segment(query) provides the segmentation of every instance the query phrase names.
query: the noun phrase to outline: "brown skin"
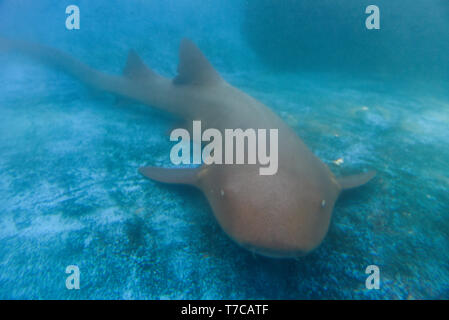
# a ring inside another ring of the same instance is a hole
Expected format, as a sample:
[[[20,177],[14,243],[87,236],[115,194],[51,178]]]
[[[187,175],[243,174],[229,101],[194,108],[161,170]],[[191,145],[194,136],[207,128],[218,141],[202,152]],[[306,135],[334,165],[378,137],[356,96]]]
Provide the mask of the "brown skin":
[[[313,154],[290,127],[266,106],[223,80],[193,43],[185,39],[181,44],[179,74],[173,81],[158,75],[146,67],[134,52],[130,53],[124,77],[108,75],[93,69],[64,53],[40,45],[8,40],[0,38],[0,48],[22,52],[54,66],[74,76],[90,86],[132,99],[177,115],[189,123],[193,120],[202,120],[202,129],[215,128],[223,133],[225,129],[278,129],[278,172],[273,175],[259,175],[260,165],[204,165],[198,169],[182,169],[178,170],[150,167],[141,168],[140,172],[147,177],[162,182],[188,184],[198,187],[206,196],[221,227],[236,242],[255,253],[271,257],[297,257],[308,253],[320,244],[327,233],[334,205],[342,189],[355,187],[368,182],[375,174],[371,172],[337,180],[326,165]]]
[[[329,178],[327,184],[323,181],[316,183],[307,178],[301,179],[301,172],[281,169],[274,176],[260,176],[257,169],[253,169],[248,166],[235,167],[223,166],[213,166],[203,169],[204,174],[199,180],[198,185],[207,197],[215,216],[224,230],[231,238],[244,247],[256,253],[272,257],[294,257],[303,255],[311,251],[319,245],[327,232],[333,207],[340,190],[337,184],[333,184]],[[322,199],[326,199],[326,205],[321,207]]]
[[[322,241],[328,229],[334,204],[341,191],[341,187],[328,167],[310,151],[293,130],[266,106],[239,90],[226,83],[221,83],[207,90],[202,96],[206,101],[196,100],[194,105],[217,105],[211,113],[194,114],[194,120],[202,120],[203,126],[216,128],[223,132],[225,128],[251,128],[278,129],[279,135],[278,144],[279,164],[277,174],[269,176],[259,175],[259,165],[204,165],[198,175],[198,180],[193,184],[201,189],[206,196],[221,227],[232,239],[244,247],[256,253],[271,257],[295,257],[303,255],[316,248]],[[189,87],[181,89],[189,91],[196,88]],[[152,178],[151,171],[146,176]],[[185,101],[192,100],[186,97]]]
[[[306,254],[318,246],[327,232],[333,207],[341,189],[332,173],[305,145],[289,127],[267,108],[261,105],[256,112],[249,110],[246,117],[244,106],[249,105],[241,102],[239,112],[232,113],[231,119],[222,117],[222,124],[228,128],[277,128],[279,133],[278,148],[278,172],[274,175],[259,175],[259,165],[218,165],[204,166],[200,172],[197,185],[204,193],[212,206],[215,216],[226,233],[238,243],[254,252],[273,257],[293,257]],[[246,100],[245,94],[241,92],[242,100]],[[239,126],[232,125],[239,121]]]

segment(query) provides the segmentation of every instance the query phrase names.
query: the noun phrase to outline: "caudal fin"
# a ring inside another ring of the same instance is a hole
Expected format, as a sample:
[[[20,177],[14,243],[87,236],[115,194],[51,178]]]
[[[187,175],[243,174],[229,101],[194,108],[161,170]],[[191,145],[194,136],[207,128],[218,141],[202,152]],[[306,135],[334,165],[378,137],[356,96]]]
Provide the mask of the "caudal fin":
[[[342,189],[343,190],[355,188],[363,185],[369,182],[376,175],[376,171],[371,170],[363,173],[337,178],[337,180]]]
[[[119,96],[123,98],[161,109],[179,116],[185,116],[185,112],[176,104],[171,102],[172,85],[170,80],[158,75],[145,65],[138,55],[132,50],[130,51],[127,63],[124,70],[124,76],[119,76],[108,74],[92,68],[69,54],[54,48],[48,47],[42,44],[24,41],[8,39],[0,36],[0,53],[4,51],[9,51],[25,55],[38,61],[62,71],[78,79],[89,87],[105,91]]]
[[[159,182],[173,184],[184,184],[196,186],[198,179],[198,173],[200,172],[200,168],[172,168],[150,167],[139,167],[139,172],[146,177]]]

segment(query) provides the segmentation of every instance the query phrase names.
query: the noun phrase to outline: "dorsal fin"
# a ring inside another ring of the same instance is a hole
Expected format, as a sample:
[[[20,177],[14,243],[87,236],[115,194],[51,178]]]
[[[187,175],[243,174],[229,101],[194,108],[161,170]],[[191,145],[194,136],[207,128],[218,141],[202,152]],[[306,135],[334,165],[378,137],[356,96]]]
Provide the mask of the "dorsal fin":
[[[131,79],[141,79],[150,78],[156,76],[156,73],[146,66],[145,64],[135,51],[131,49],[128,54],[127,62],[123,71],[123,75]]]
[[[180,47],[179,56],[178,75],[173,79],[173,83],[177,85],[210,85],[215,84],[221,81],[221,77],[197,46],[191,41],[187,39],[182,39]]]

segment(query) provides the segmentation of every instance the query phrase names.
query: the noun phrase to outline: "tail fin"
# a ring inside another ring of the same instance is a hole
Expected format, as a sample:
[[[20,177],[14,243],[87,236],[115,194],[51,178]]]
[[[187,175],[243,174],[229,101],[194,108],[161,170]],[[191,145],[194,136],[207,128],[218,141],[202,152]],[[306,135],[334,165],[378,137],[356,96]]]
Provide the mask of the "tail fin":
[[[362,173],[338,178],[337,179],[337,180],[342,189],[343,190],[355,188],[363,185],[369,182],[376,175],[376,171],[370,171]]]
[[[118,76],[105,73],[92,68],[86,64],[66,53],[62,51],[36,43],[9,39],[0,36],[0,52],[6,51],[10,51],[25,55],[38,61],[61,70],[78,79],[89,87],[106,91],[137,102],[164,110],[182,116],[186,115],[184,111],[171,103],[168,103],[171,92],[171,81],[157,74],[147,67],[134,51],[130,52],[126,66],[124,70],[124,76]]]
[[[137,90],[133,89],[134,85],[130,83],[129,77],[125,77],[110,75],[94,69],[77,59],[62,51],[36,43],[18,40],[8,39],[0,36],[0,51],[13,51],[27,56],[45,64],[61,70],[74,77],[80,80],[85,84],[93,88],[102,90],[141,102],[142,100],[142,94]]]
[[[9,39],[4,37],[0,37],[0,49],[7,51],[13,51],[22,54],[51,66],[61,69],[75,77],[80,79],[88,84],[93,85],[94,80],[98,79],[98,72],[80,61],[65,53],[56,49],[44,46],[36,43],[18,40]]]
[[[198,179],[198,175],[201,169],[199,168],[172,168],[150,167],[139,167],[139,172],[146,177],[159,182],[173,184],[184,184],[196,186]]]

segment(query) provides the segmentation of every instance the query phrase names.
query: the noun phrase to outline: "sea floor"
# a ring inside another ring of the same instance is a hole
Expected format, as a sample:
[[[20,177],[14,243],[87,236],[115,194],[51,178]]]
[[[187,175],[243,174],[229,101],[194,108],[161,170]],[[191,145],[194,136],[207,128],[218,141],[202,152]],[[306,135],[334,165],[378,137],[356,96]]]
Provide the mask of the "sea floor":
[[[144,165],[169,165],[170,143],[167,134],[173,121],[158,112],[139,105],[117,105],[112,97],[90,92],[73,80],[30,62],[26,64],[9,64],[0,77],[0,285],[0,298],[46,298],[221,299],[374,298],[379,299],[448,298],[449,262],[447,177],[449,106],[447,100],[430,97],[414,97],[386,91],[379,83],[359,80],[336,84],[334,75],[313,74],[299,75],[258,74],[257,81],[250,81],[252,74],[228,75],[229,80],[272,107],[304,140],[317,155],[337,174],[352,173],[367,168],[377,169],[379,175],[368,185],[344,195],[336,205],[329,233],[322,245],[310,255],[297,260],[274,260],[253,255],[230,241],[217,224],[205,199],[200,193],[187,187],[167,186],[150,181],[137,174],[138,167]],[[69,265],[78,265],[81,273],[81,290],[67,290],[65,268]],[[381,285],[379,290],[367,290],[365,268],[373,264],[380,267]]]

